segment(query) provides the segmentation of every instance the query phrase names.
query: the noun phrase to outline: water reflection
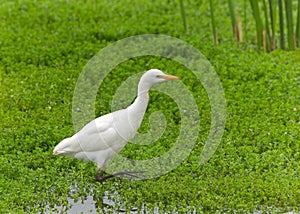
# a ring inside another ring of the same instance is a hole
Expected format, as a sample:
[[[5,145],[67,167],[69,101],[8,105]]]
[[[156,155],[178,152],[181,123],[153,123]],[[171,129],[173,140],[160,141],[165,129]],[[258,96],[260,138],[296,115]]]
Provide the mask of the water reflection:
[[[68,198],[68,208],[61,206],[55,206],[54,210],[47,207],[46,214],[61,214],[65,213],[72,214],[78,214],[82,213],[84,214],[89,213],[87,214],[108,213],[125,213],[136,214],[140,213],[145,214],[154,214],[165,213],[157,207],[151,209],[147,208],[144,204],[139,208],[132,208],[131,210],[121,209],[122,206],[120,198],[114,201],[109,198],[114,198],[114,199],[118,198],[117,192],[116,194],[109,193],[108,191],[104,191],[103,199],[96,202],[92,196],[88,195],[85,201],[80,200],[76,202],[72,198]],[[276,211],[276,213],[290,214],[300,214],[300,212],[291,211],[289,212],[285,212],[282,210],[271,207],[267,210],[261,210],[257,209],[252,211],[245,211],[238,210],[240,211],[229,209],[225,209],[221,211],[219,210],[214,210],[203,207],[199,209],[203,211],[199,213],[252,213],[254,214],[273,213]],[[194,207],[187,207],[187,214],[194,214],[198,213]],[[178,213],[175,209],[171,213],[177,214]]]
[[[148,210],[143,204],[140,210],[137,209],[139,208],[132,208],[130,211],[128,210],[117,208],[121,206],[116,206],[116,204],[113,200],[109,199],[109,195],[108,191],[105,191],[104,194],[103,199],[101,203],[95,201],[92,196],[88,195],[85,201],[78,200],[76,203],[74,199],[68,197],[68,208],[63,206],[55,206],[54,210],[47,209],[47,214],[60,214],[64,213],[73,214],[82,213],[86,214],[86,213],[90,214],[105,213],[128,213],[133,214],[144,213],[148,214],[149,213],[159,214],[159,210],[156,206],[153,211]]]

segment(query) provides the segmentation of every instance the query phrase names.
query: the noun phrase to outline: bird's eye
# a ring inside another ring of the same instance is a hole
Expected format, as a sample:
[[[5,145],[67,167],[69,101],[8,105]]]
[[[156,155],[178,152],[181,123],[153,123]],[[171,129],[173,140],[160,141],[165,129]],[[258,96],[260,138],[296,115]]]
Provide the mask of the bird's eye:
[[[157,78],[162,78],[162,75],[156,75]]]

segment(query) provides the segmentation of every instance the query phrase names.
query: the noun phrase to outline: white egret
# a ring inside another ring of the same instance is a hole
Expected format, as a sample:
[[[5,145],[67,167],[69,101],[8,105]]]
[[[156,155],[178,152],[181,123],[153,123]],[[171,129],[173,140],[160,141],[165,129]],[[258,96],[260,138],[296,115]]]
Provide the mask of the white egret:
[[[177,76],[168,75],[157,69],[151,69],[142,75],[138,85],[138,92],[135,101],[125,109],[116,111],[97,118],[86,125],[77,133],[71,137],[63,140],[54,148],[53,153],[55,155],[60,155],[88,161],[96,162],[98,169],[95,177],[96,181],[101,182],[109,178],[119,175],[125,174],[133,176],[132,172],[121,172],[107,176],[103,176],[106,164],[108,160],[121,151],[122,148],[126,145],[128,141],[134,137],[142,121],[148,104],[149,98],[148,92],[154,84],[170,80],[179,80]]]

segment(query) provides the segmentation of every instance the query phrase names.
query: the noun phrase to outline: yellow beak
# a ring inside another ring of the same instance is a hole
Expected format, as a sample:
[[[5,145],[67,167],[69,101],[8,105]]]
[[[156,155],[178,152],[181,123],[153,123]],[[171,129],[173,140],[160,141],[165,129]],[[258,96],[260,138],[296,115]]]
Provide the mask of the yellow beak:
[[[180,80],[180,78],[176,76],[170,75],[164,75],[166,76],[161,76],[162,79],[171,80]]]

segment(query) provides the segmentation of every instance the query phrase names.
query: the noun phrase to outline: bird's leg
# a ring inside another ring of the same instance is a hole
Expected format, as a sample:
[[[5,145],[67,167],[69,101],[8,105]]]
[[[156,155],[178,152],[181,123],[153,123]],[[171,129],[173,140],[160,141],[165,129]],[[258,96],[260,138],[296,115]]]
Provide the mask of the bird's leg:
[[[138,178],[138,176],[134,174],[140,173],[144,173],[146,171],[133,171],[131,172],[127,171],[123,171],[121,172],[120,172],[113,174],[113,176],[126,175]]]
[[[137,177],[138,179],[138,176],[134,174],[138,173],[142,173],[145,171],[141,171],[129,172],[124,171],[109,175],[105,176],[103,176],[104,171],[100,170],[98,171],[96,172],[95,180],[101,183],[106,180],[114,177],[122,175],[126,175],[134,177]],[[97,172],[101,171],[99,172],[101,172],[103,173],[99,175],[99,173]]]

